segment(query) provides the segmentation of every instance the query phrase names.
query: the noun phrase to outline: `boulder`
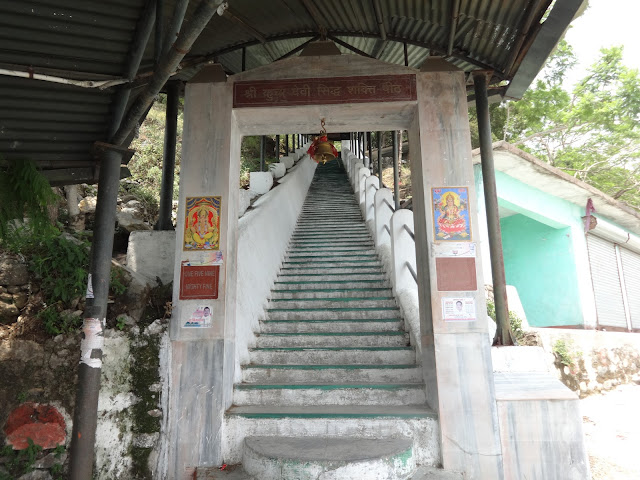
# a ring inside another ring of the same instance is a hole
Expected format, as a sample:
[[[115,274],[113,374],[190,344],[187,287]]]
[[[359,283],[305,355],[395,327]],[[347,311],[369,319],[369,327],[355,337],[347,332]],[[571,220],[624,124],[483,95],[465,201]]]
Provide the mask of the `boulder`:
[[[281,163],[275,163],[270,165],[269,169],[272,174],[276,180],[277,179],[282,178],[286,173],[286,168],[285,164]]]
[[[26,263],[18,256],[6,254],[0,254],[0,285],[15,286],[26,284],[29,282],[29,276]]]
[[[249,190],[241,189],[239,190],[239,196],[238,218],[242,217],[250,205],[251,199],[251,195]]]
[[[28,301],[29,295],[25,292],[21,292],[13,294],[13,302],[17,309],[21,309],[25,307]]]
[[[265,194],[270,190],[273,185],[273,177],[270,172],[250,172],[250,190],[258,194]]]
[[[44,404],[24,403],[12,411],[3,430],[6,436],[7,444],[12,445],[14,450],[22,450],[28,447],[28,439],[32,440],[34,444],[38,445],[45,449],[52,449],[59,445],[64,445],[66,437],[65,429],[66,425],[62,414],[53,406]]]
[[[79,202],[78,207],[81,213],[94,213],[96,209],[97,201],[97,197],[93,196],[89,196],[84,198]]]
[[[116,218],[120,227],[129,232],[144,230],[150,230],[153,228],[144,221],[144,209],[140,203],[134,200],[129,202],[116,214]]]
[[[17,306],[12,303],[7,303],[3,301],[0,301],[0,318],[6,318],[15,317],[19,315],[19,310]]]

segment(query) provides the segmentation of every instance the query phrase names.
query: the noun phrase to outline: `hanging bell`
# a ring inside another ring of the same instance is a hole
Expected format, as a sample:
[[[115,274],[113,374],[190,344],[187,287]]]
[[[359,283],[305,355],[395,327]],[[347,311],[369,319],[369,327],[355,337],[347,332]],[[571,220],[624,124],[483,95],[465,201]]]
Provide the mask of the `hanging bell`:
[[[333,151],[333,146],[327,141],[322,141],[317,144],[314,156],[314,160],[319,163],[322,162],[323,164],[327,162],[335,159],[336,157]]]

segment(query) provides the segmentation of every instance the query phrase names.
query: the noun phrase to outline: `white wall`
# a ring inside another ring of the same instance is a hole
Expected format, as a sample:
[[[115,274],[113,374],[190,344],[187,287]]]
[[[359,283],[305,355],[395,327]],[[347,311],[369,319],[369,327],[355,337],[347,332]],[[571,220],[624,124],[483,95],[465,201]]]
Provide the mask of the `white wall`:
[[[309,156],[305,155],[280,181],[280,185],[258,199],[247,213],[238,222],[238,282],[236,338],[236,381],[240,381],[240,365],[249,361],[248,348],[253,345],[255,338],[254,333],[258,328],[260,319],[264,319],[265,311],[270,292],[279,271],[317,165]]]

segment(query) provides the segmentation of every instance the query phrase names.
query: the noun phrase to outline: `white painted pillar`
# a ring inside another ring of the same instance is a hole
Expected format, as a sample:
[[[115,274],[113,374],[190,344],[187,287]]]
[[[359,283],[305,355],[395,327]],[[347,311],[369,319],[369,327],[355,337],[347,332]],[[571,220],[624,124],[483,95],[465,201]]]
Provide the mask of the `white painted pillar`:
[[[481,260],[479,255],[471,262],[466,261],[467,273],[462,269],[438,269],[437,265],[453,259],[437,257],[452,244],[435,236],[432,188],[445,187],[467,187],[468,191],[471,238],[465,241],[477,241],[478,228],[476,196],[472,163],[465,83],[463,71],[429,72],[417,73],[418,106],[409,133],[411,160],[415,230],[423,364],[429,404],[438,410],[441,430],[441,450],[444,469],[464,472],[466,479],[503,479],[503,472],[490,349],[486,340],[487,320]],[[444,321],[442,298],[471,298],[475,303],[475,321]],[[439,291],[438,279],[472,279],[475,275],[476,287],[454,291]]]
[[[405,209],[400,209],[393,214],[390,219],[392,266],[392,281],[394,294],[402,291],[416,288],[416,282],[411,273],[408,264],[416,271],[416,248],[414,240],[405,228],[405,225],[410,231],[414,232],[414,220],[412,211]],[[390,191],[392,200],[394,195]]]
[[[221,464],[221,432],[225,410],[231,405],[234,373],[237,266],[237,224],[238,220],[240,151],[241,138],[232,113],[232,85],[224,82],[209,83],[205,70],[186,85],[185,96],[184,132],[176,242],[175,269],[173,288],[173,309],[170,327],[171,347],[171,378],[169,408],[168,477],[177,479],[192,478],[193,469],[198,466],[213,466]],[[219,250],[223,255],[224,264],[220,265],[218,299],[179,300],[182,261],[205,264],[217,252],[210,250],[184,250],[186,197],[221,196],[219,239]],[[212,319],[210,327],[184,327],[198,308],[209,307]]]
[[[356,197],[360,207],[363,217],[365,216],[365,184],[366,180],[370,175],[369,169],[363,166],[358,169],[357,178],[357,182]]]
[[[356,195],[357,199],[359,199],[358,194],[358,192],[359,172],[361,168],[364,168],[364,164],[360,161],[356,161],[353,165],[352,170],[352,179],[351,179],[354,192]]]
[[[375,218],[374,203],[374,197],[379,187],[379,180],[377,176],[371,175],[365,179],[365,210],[364,217],[365,221],[371,228],[373,233],[375,233],[375,228],[373,224]]]
[[[390,245],[391,241],[389,232],[386,228],[390,228],[390,220],[393,213],[393,193],[390,189],[382,188],[376,192],[374,199],[375,219],[375,242],[377,247],[384,245]]]

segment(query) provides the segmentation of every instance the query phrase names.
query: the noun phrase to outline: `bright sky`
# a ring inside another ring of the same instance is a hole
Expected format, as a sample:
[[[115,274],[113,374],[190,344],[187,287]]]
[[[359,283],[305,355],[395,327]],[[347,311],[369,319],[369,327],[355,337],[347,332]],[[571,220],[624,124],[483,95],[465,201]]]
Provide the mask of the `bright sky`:
[[[578,65],[572,69],[567,79],[569,84],[573,85],[585,75],[588,67],[598,58],[600,48],[618,45],[624,45],[624,64],[629,67],[640,69],[640,0],[589,0],[589,6],[582,16],[575,20],[564,38],[572,45],[579,61]]]

